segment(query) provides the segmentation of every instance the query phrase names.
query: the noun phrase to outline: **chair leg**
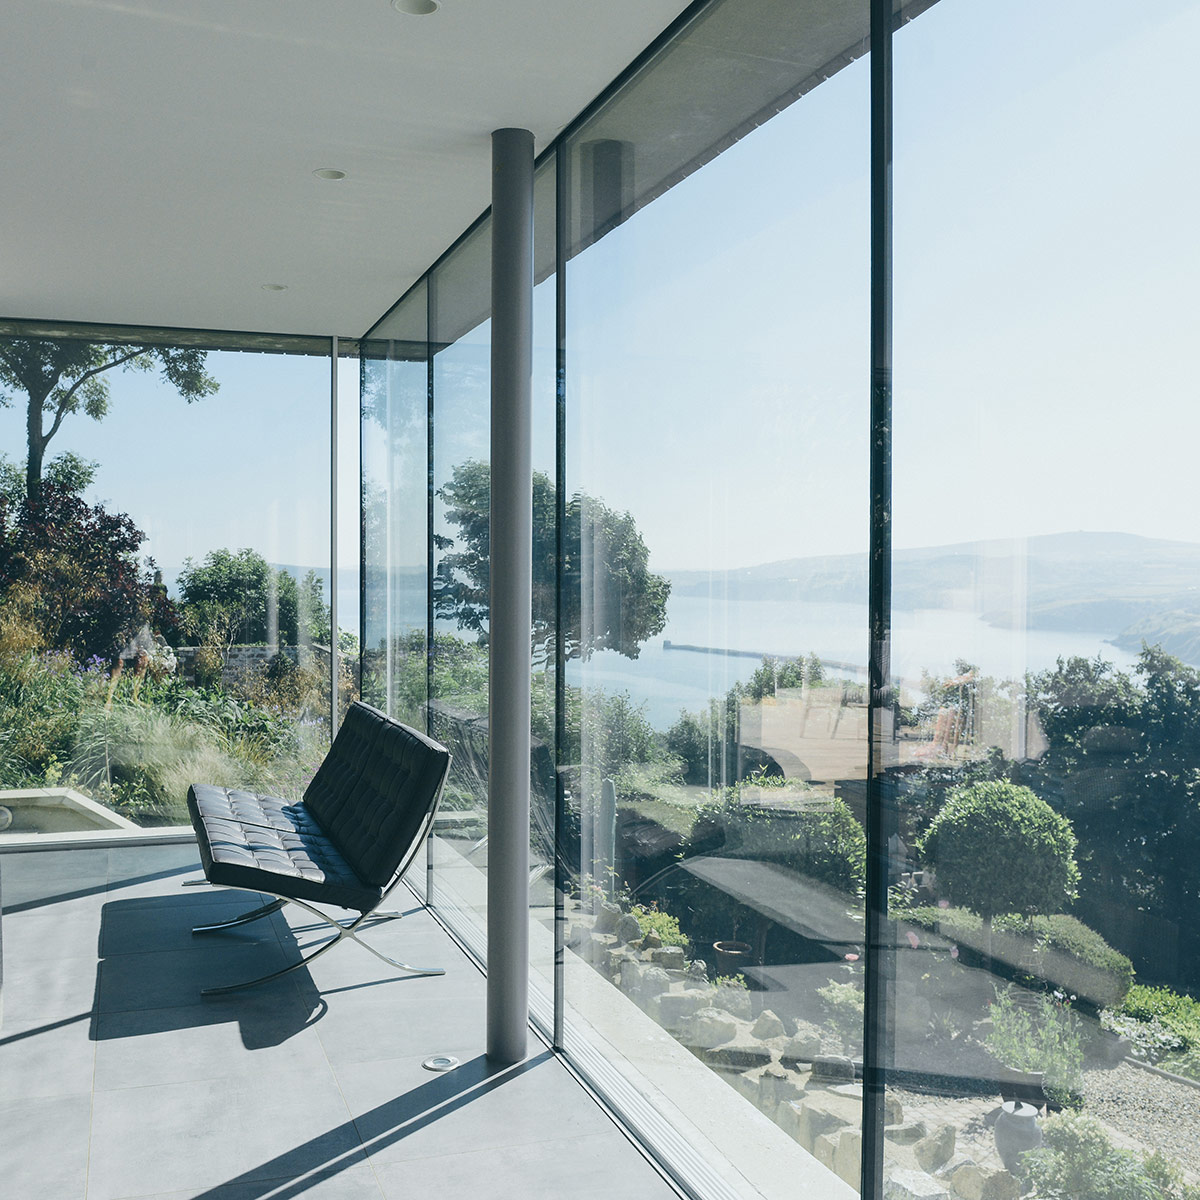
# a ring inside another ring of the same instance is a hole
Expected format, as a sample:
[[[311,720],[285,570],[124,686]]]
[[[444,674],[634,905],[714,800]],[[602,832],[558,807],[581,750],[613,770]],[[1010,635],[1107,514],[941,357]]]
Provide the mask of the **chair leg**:
[[[192,931],[193,935],[202,934],[232,928],[252,922],[267,916],[281,909],[288,901],[278,898],[267,904],[224,922],[194,927]]]
[[[314,951],[297,962],[264,976],[238,984],[203,989],[201,994],[207,996],[227,994],[269,982],[308,965],[346,938],[352,940],[389,965],[412,974],[434,976],[446,974],[444,968],[420,968],[395,960],[372,947],[357,935],[357,928],[376,914],[365,913],[354,919],[347,925],[327,915],[304,901],[293,898],[289,900],[280,899],[274,902],[280,906],[289,902],[296,904],[337,930],[336,936]],[[256,919],[250,914],[245,915],[250,919]]]

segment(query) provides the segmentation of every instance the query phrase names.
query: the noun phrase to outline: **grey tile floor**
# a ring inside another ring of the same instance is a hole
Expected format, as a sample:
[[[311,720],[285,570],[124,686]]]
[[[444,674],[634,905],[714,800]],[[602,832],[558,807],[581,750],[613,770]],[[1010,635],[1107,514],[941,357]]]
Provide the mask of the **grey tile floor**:
[[[251,978],[292,960],[322,936],[303,910],[200,938],[190,928],[253,906],[253,897],[180,885],[200,876],[194,846],[164,846],[0,854],[4,1016],[0,1026],[0,1194],[7,1200],[376,1200],[391,1198],[621,1197],[625,1200],[667,1200],[675,1194],[556,1059],[532,1037],[530,1058],[515,1067],[495,1067],[484,1060],[485,980],[432,919],[404,891],[395,896],[406,917],[377,926],[369,936],[382,950],[407,961],[446,967],[443,977],[402,977],[350,943],[280,981],[231,996],[202,999],[200,988]],[[463,1064],[454,1072],[433,1075],[420,1064],[433,1054],[454,1054]]]

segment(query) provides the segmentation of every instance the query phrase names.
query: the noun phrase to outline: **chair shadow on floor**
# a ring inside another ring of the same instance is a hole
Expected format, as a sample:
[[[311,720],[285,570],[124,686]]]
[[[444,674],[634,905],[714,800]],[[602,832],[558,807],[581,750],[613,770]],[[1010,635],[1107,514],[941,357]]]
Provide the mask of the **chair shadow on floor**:
[[[192,935],[192,927],[224,921],[262,902],[249,893],[199,890],[172,895],[119,899],[102,906],[96,988],[91,1017],[91,1040],[148,1035],[178,1029],[231,1022],[239,1023],[242,1043],[248,1051],[281,1044],[318,1021],[328,1008],[306,970],[300,969],[274,982],[222,997],[202,997],[203,988],[235,983],[297,961],[301,952],[291,928],[279,913],[247,925],[203,936]]]

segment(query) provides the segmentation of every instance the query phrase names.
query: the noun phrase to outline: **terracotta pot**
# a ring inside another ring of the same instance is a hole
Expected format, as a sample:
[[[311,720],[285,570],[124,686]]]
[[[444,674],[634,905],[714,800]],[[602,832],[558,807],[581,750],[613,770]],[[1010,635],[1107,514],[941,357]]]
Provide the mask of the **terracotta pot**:
[[[751,961],[752,948],[748,943],[732,940],[723,940],[712,943],[715,952],[717,973],[722,976],[732,976],[742,971]]]

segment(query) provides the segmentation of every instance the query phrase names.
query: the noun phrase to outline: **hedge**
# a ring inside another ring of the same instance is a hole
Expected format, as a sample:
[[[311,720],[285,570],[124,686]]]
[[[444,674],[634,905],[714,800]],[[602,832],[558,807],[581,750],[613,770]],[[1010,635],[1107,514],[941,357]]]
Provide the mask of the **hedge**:
[[[1014,914],[994,919],[991,956],[1015,974],[1035,974],[1055,988],[1099,1008],[1120,1006],[1133,983],[1135,970],[1129,958],[1112,948],[1099,934],[1072,916],[1064,914],[1026,918]],[[903,919],[914,925],[931,930],[984,956],[986,951],[983,923],[978,915],[964,908],[923,906],[903,912]]]

